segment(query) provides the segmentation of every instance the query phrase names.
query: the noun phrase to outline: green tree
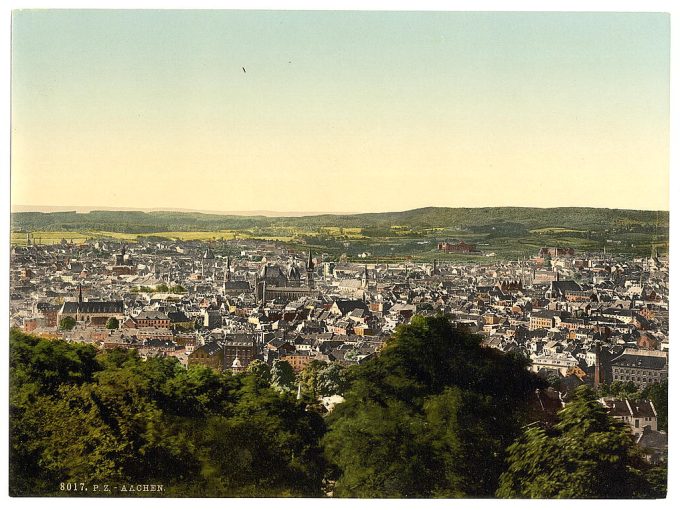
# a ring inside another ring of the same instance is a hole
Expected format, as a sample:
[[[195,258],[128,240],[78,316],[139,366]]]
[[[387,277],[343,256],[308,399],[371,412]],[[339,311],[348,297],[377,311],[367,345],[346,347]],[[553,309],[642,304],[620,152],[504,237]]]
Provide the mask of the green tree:
[[[651,400],[657,412],[657,427],[661,430],[668,431],[668,380],[661,382],[648,385],[641,393],[641,398]]]
[[[59,329],[63,331],[67,331],[71,330],[75,327],[76,323],[76,321],[73,317],[69,316],[65,316],[60,319],[59,324]]]
[[[254,375],[257,381],[261,384],[268,387],[271,383],[271,370],[268,364],[261,360],[252,360],[246,369],[246,372]]]
[[[432,446],[427,433],[427,423],[421,414],[405,403],[390,397],[382,402],[369,401],[355,409],[350,419],[338,419],[330,422],[331,432],[324,437],[324,444],[328,459],[333,461],[335,468],[331,475],[337,480],[334,489],[334,494],[341,497],[382,498],[409,497],[429,497],[433,495],[433,485],[439,476]],[[342,407],[338,406],[329,417],[333,419]]]
[[[317,393],[321,396],[344,395],[344,392],[348,389],[350,382],[347,369],[338,363],[329,363],[326,367],[321,369],[318,373],[317,388]]]
[[[241,377],[243,384],[237,391],[238,396],[228,414],[213,415],[208,421],[200,439],[201,450],[202,472],[210,474],[206,479],[206,493],[213,495],[250,497],[257,496],[320,496],[324,466],[320,443],[324,430],[323,420],[318,414],[307,412],[303,403],[296,401],[294,395],[261,386],[256,380],[254,374]]]
[[[350,387],[345,393],[345,402],[337,406],[327,419],[329,430],[324,438],[326,457],[333,463],[331,476],[336,480],[335,493],[345,497],[429,497],[492,496],[502,470],[505,450],[519,434],[525,405],[532,390],[544,383],[526,371],[526,360],[481,348],[479,338],[456,328],[443,316],[424,318],[416,315],[409,325],[399,327],[379,356],[352,370]]]
[[[13,328],[10,332],[9,365],[9,482],[11,495],[21,495],[44,494],[58,486],[61,474],[48,471],[44,466],[42,446],[46,438],[44,426],[54,421],[52,396],[56,394],[62,385],[77,385],[91,381],[95,372],[99,369],[94,347],[80,344],[71,345],[61,341],[40,340]]]
[[[609,392],[606,396],[613,396],[621,398],[639,398],[639,391],[637,386],[631,381],[624,382],[622,381],[613,381],[609,387]]]
[[[577,388],[574,399],[559,413],[559,421],[553,428],[546,430],[532,426],[508,450],[508,468],[501,476],[497,496],[507,498],[617,498],[650,497],[655,492],[643,474],[648,468],[640,457],[629,429],[624,423],[609,416],[592,389],[585,385]]]
[[[109,329],[118,329],[119,327],[119,321],[115,317],[111,317],[107,320],[106,324],[106,328]]]
[[[320,372],[327,366],[326,362],[318,360],[313,360],[306,365],[302,371],[298,374],[296,379],[300,384],[302,393],[316,401],[318,394],[318,384]]]
[[[283,391],[291,391],[294,389],[295,375],[293,368],[287,361],[279,360],[275,360],[272,365],[271,372],[271,384],[276,388]]]
[[[10,493],[15,496],[59,495],[59,482],[72,481],[97,484],[103,480],[133,480],[165,484],[169,496],[320,496],[325,469],[320,442],[325,429],[323,419],[290,393],[278,391],[257,381],[257,374],[221,374],[205,367],[183,368],[175,359],[155,358],[144,361],[132,350],[115,350],[98,354],[89,346],[41,340],[12,329],[10,336]]]

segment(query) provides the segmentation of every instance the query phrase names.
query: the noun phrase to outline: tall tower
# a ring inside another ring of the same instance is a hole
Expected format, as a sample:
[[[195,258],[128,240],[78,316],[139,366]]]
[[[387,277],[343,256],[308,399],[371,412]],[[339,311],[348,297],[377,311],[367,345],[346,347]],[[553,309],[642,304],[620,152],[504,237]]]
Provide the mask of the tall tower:
[[[83,302],[82,288],[82,284],[79,284],[79,291],[78,302],[81,303]]]
[[[594,385],[595,389],[599,388],[603,382],[603,371],[601,353],[601,344],[598,340],[595,344],[595,355],[596,357],[595,362],[594,381]]]
[[[369,288],[368,287],[369,277],[367,267],[367,265],[364,266],[364,271],[362,277],[361,284],[363,289]]]
[[[226,279],[229,283],[231,280],[231,258],[229,255],[227,259],[226,272]]]
[[[209,245],[208,245],[202,257],[201,262],[201,275],[204,279],[212,271],[214,280],[215,259],[214,255]]]
[[[314,277],[313,279],[314,264],[312,259],[311,248],[309,251],[307,265],[306,269],[307,275],[307,285],[310,289],[314,288]]]

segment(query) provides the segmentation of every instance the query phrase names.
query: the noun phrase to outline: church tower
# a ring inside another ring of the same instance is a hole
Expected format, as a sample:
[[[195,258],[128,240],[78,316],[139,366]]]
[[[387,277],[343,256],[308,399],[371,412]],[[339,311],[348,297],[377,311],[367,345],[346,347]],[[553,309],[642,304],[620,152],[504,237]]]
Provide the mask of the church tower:
[[[364,271],[362,277],[361,284],[363,289],[369,288],[368,287],[369,279],[368,268],[367,270],[367,265],[364,266]]]
[[[230,270],[231,263],[231,259],[229,255],[224,269],[223,280],[223,289],[224,293],[226,293],[228,284],[231,280],[231,268]]]
[[[211,272],[214,280],[215,261],[215,257],[209,245],[208,245],[202,257],[201,262],[201,274],[202,278],[206,278]]]
[[[311,248],[309,251],[307,265],[306,269],[307,275],[307,285],[310,289],[314,288],[314,280],[313,276],[314,268],[314,264],[312,259]]]

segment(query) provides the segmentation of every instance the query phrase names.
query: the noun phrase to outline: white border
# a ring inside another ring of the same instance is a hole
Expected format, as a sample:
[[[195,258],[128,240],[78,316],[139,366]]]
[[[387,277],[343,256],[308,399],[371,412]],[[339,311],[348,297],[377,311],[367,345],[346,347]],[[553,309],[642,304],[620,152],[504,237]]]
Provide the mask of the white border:
[[[305,0],[267,1],[263,0],[193,1],[123,0],[116,2],[38,0],[34,1],[11,0],[3,3],[1,68],[6,72],[2,85],[3,142],[0,146],[0,192],[5,215],[0,236],[5,241],[0,250],[2,291],[0,295],[0,332],[8,333],[8,301],[10,186],[9,164],[10,160],[10,88],[9,83],[11,10],[30,8],[189,9],[262,9],[317,10],[510,11],[580,12],[671,12],[671,91],[678,89],[677,66],[679,46],[676,27],[679,11],[674,0],[619,0],[613,1],[555,0],[551,1],[517,0],[500,1],[494,0],[451,0],[394,1],[378,0],[315,1]],[[5,504],[18,508],[28,508],[43,504],[56,508],[88,508],[94,505],[109,508],[123,504],[127,506],[154,506],[157,502],[165,507],[184,508],[188,505],[197,504],[203,507],[242,508],[273,506],[284,510],[317,507],[336,508],[350,505],[354,508],[411,508],[415,505],[433,508],[448,508],[452,505],[460,505],[466,508],[505,507],[517,504],[531,508],[550,506],[563,507],[576,505],[580,508],[601,508],[615,505],[619,508],[649,507],[666,508],[680,501],[678,450],[673,433],[669,434],[670,461],[669,470],[669,498],[661,501],[547,501],[461,500],[457,501],[443,500],[336,500],[302,499],[281,500],[261,499],[240,500],[232,499],[189,500],[181,499],[159,501],[107,499],[51,498],[47,500],[30,498],[20,499],[8,497],[7,464],[7,391],[8,341],[1,341],[0,354],[4,369],[0,371],[0,390],[2,402],[0,409],[0,458],[0,494]],[[677,137],[678,102],[675,94],[671,96],[671,147],[670,174],[671,205],[679,198],[680,180],[678,176]],[[674,204],[671,210],[671,310],[675,309],[675,290],[679,284],[675,268],[680,267],[675,244],[679,234],[677,209]],[[674,432],[677,415],[675,375],[671,375],[669,400],[673,403],[669,421]],[[671,335],[675,330],[674,312],[671,317]]]

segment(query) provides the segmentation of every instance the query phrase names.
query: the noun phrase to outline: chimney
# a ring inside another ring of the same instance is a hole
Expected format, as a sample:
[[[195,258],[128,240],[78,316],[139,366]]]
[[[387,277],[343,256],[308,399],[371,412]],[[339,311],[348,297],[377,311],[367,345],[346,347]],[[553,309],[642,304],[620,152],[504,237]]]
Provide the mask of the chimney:
[[[603,381],[602,367],[601,358],[601,346],[599,341],[595,343],[595,362],[594,385],[595,389],[599,388]]]

